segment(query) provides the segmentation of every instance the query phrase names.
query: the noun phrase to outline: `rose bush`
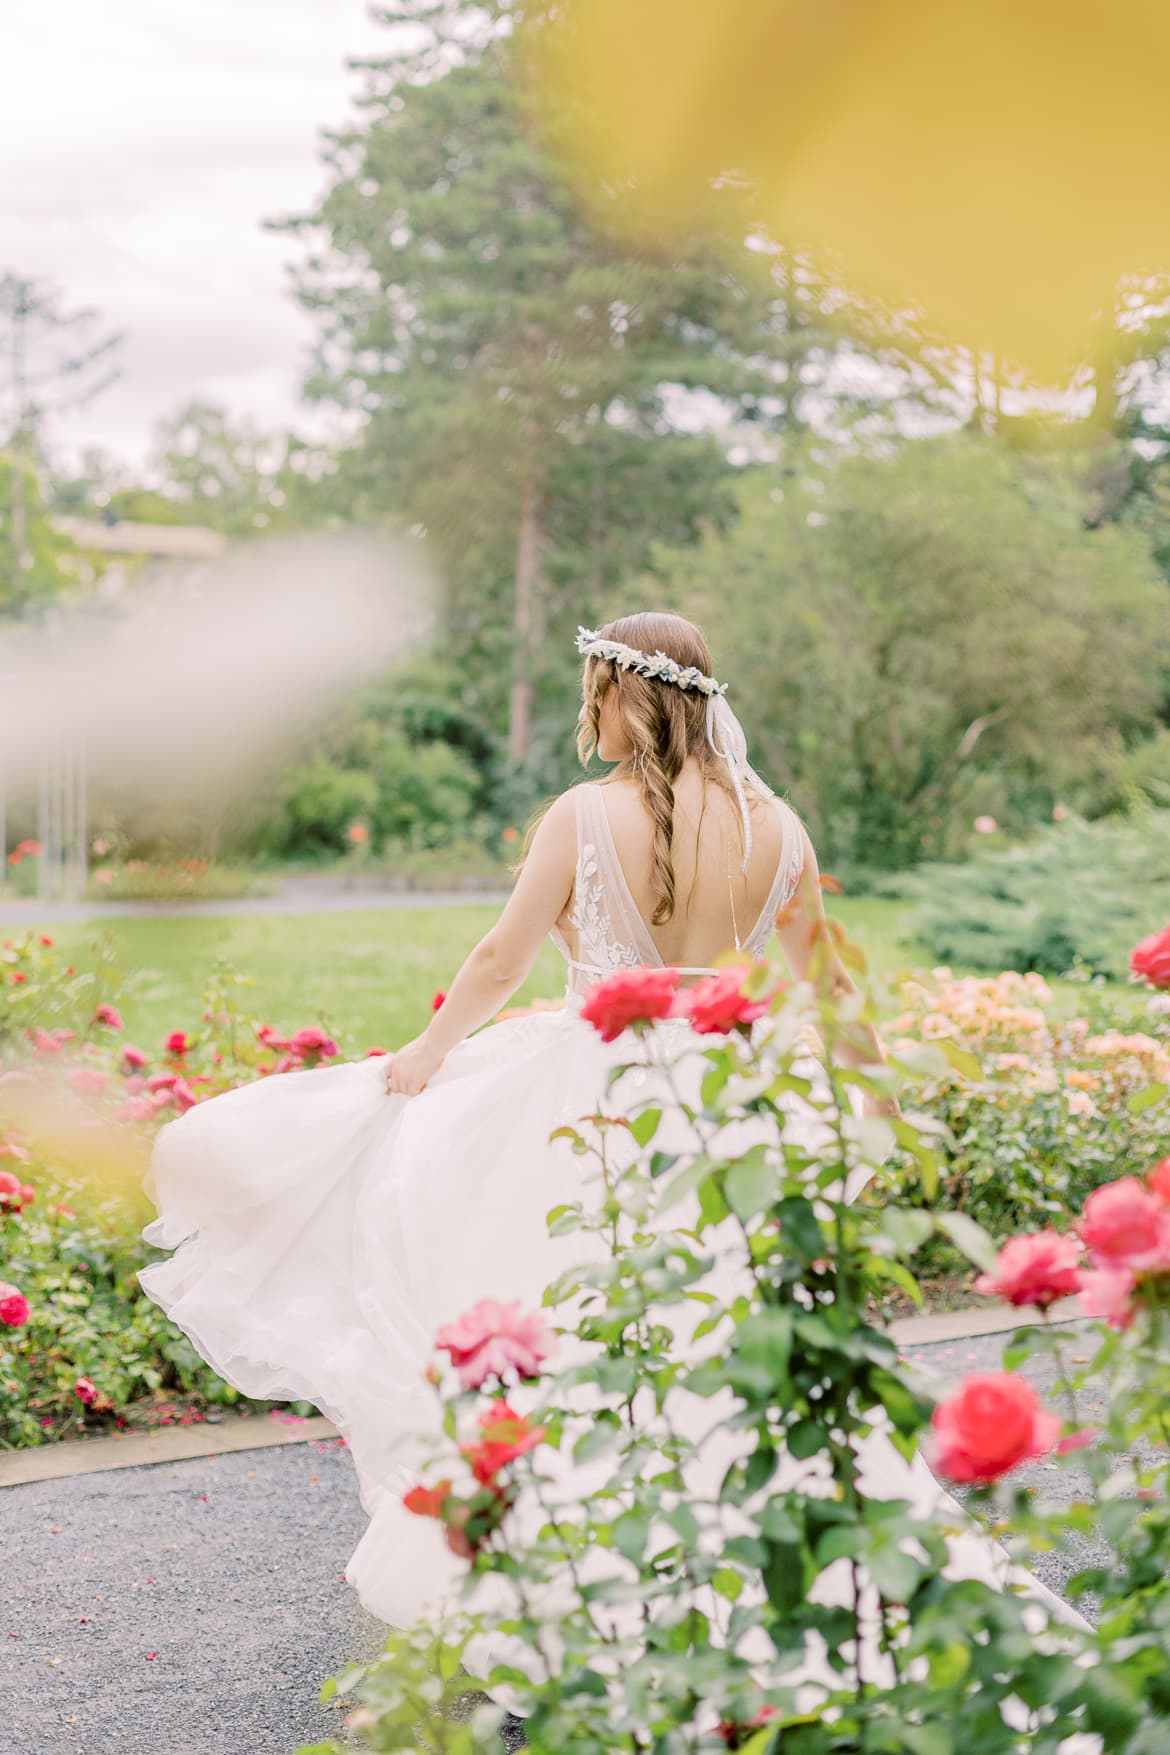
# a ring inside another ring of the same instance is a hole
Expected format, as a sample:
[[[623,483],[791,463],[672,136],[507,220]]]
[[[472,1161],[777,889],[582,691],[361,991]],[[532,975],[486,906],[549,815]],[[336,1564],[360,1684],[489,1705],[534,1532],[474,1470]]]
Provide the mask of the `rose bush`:
[[[157,1127],[208,1096],[248,1080],[325,1064],[341,1052],[334,1035],[317,1023],[284,1035],[247,1015],[241,999],[250,983],[220,964],[205,988],[200,1028],[174,1028],[153,1048],[125,1042],[117,972],[107,945],[93,970],[80,972],[63,961],[50,935],[31,932],[0,945],[0,1279],[0,1448],[22,1447],[123,1425],[197,1420],[208,1406],[246,1402],[204,1364],[187,1339],[140,1290],[136,1270],[159,1255],[141,1241],[141,1228],[153,1215],[140,1186],[151,1139]]]
[[[1110,1023],[1111,1004],[1091,995],[1090,1015],[1063,1018],[1043,977],[1009,971],[993,978],[957,977],[941,966],[929,977],[901,982],[902,1008],[884,1028],[891,1059],[916,1078],[916,1104],[940,1125],[941,1197],[945,1204],[970,1216],[995,1236],[1064,1225],[1095,1187],[1128,1171],[1139,1175],[1165,1148],[1170,1099],[1170,993],[1152,990],[1145,1002],[1145,1028]],[[877,1189],[883,1198],[914,1203],[923,1200],[912,1155],[896,1152],[881,1170]],[[954,1273],[964,1262],[944,1238],[936,1238],[919,1264],[923,1274]]]
[[[815,1008],[830,1059],[825,1090],[814,1087],[794,1052],[812,990],[773,991],[765,1016],[714,1043],[697,1029],[670,1055],[655,1028],[663,994],[632,974],[589,1008],[603,1035],[619,1017],[632,1032],[629,1068],[618,1068],[597,1114],[560,1134],[582,1161],[582,1199],[548,1215],[554,1233],[579,1240],[581,1265],[565,1271],[544,1296],[563,1343],[556,1359],[527,1357],[524,1381],[501,1351],[499,1375],[467,1385],[445,1330],[449,1372],[434,1372],[445,1431],[430,1474],[406,1497],[410,1511],[438,1522],[467,1567],[465,1593],[442,1620],[390,1635],[382,1659],[349,1669],[322,1689],[359,1695],[348,1725],[360,1748],[498,1751],[499,1706],[448,1718],[460,1681],[508,1697],[523,1714],[529,1746],[548,1755],[748,1749],[755,1755],[926,1755],[1094,1749],[1153,1755],[1169,1705],[1170,1547],[1165,1453],[1135,1476],[1135,1454],[1157,1434],[1170,1372],[1170,1284],[1148,1257],[1149,1225],[1103,1226],[1098,1208],[1082,1228],[1001,1249],[965,1215],[841,1197],[844,1180],[898,1142],[915,1160],[928,1198],[938,1193],[936,1131],[909,1118],[857,1120],[848,1110],[850,1087],[889,1094],[882,1069],[842,1070],[832,1057],[858,1006]],[[1095,1592],[1102,1605],[1099,1631],[1056,1623],[1039,1633],[1026,1598],[947,1575],[946,1512],[932,1521],[910,1502],[869,1498],[859,1487],[858,1447],[876,1425],[905,1457],[920,1443],[1012,1541],[1015,1555],[1067,1546],[1069,1532],[1103,1535],[1110,1559],[1087,1569],[1070,1556],[1069,1596]],[[936,1404],[865,1312],[873,1291],[892,1279],[914,1291],[914,1257],[935,1230],[971,1252],[992,1295],[1034,1304],[1046,1320],[1009,1341],[1002,1373],[982,1373]],[[1063,1407],[1045,1406],[1013,1369],[1028,1351],[1064,1345],[1047,1312],[1076,1276],[1100,1273],[1093,1250],[1104,1240],[1137,1289],[1130,1329],[1099,1328],[1081,1380],[1062,1356]],[[1091,1498],[1051,1507],[1013,1479],[1022,1462],[1044,1455],[1058,1471],[1072,1452],[1093,1483]],[[1104,1429],[1092,1434],[1077,1417],[1077,1381],[1109,1379],[1124,1353],[1140,1379],[1118,1373]],[[786,1102],[796,1094],[820,1112],[821,1143],[785,1130]],[[492,1320],[483,1306],[449,1328],[487,1348]],[[740,987],[753,1002],[769,975],[753,970]],[[496,1338],[503,1345],[523,1319],[510,1308]],[[820,1674],[801,1670],[811,1644],[823,1657]],[[482,1435],[499,1432],[501,1449],[485,1456]],[[723,1457],[715,1471],[702,1462],[711,1441]]]

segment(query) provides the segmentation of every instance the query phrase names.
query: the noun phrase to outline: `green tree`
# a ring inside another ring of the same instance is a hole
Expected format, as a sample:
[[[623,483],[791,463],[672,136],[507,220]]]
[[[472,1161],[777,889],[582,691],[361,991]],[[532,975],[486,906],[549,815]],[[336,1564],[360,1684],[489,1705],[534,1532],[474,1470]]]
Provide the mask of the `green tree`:
[[[728,521],[735,471],[802,420],[797,369],[829,331],[798,286],[786,286],[767,250],[742,251],[739,271],[702,239],[672,263],[590,228],[567,191],[554,143],[537,135],[503,8],[397,0],[383,16],[426,27],[424,47],[363,63],[369,80],[357,123],[330,140],[331,187],[315,213],[273,223],[313,245],[298,280],[299,297],[321,326],[317,365],[306,391],[361,422],[360,438],[344,463],[359,512],[398,517],[426,530],[443,555],[448,581],[446,644],[472,677],[487,721],[506,725],[513,761],[544,763],[540,713],[545,686],[563,721],[573,628],[643,566],[654,539],[683,542]]]
[[[154,494],[142,488],[126,488],[109,496],[110,507],[118,516],[170,523],[175,515],[237,537],[320,522],[324,508],[317,489],[335,468],[326,448],[308,443],[291,433],[264,431],[246,417],[234,417],[220,405],[194,400],[157,425],[148,472],[158,484]]]
[[[716,638],[717,664],[742,706],[763,766],[818,827],[828,856],[849,866],[895,866],[964,850],[974,814],[989,811],[1007,827],[1024,828],[1111,763],[1118,744],[1136,744],[1154,731],[1170,649],[1167,591],[1142,534],[1110,526],[1087,529],[1081,462],[1021,455],[990,441],[960,434],[907,444],[891,455],[829,459],[813,444],[786,470],[745,484],[738,521],[728,533],[657,559],[671,601],[708,624]]]

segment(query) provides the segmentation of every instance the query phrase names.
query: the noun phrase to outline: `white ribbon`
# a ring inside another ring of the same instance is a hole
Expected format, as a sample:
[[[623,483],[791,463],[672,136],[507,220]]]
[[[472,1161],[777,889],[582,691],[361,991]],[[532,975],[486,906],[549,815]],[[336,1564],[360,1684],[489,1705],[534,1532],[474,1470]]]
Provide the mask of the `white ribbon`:
[[[716,756],[727,762],[733,786],[739,803],[744,826],[745,847],[741,870],[746,875],[752,850],[752,830],[744,783],[748,783],[764,796],[774,796],[773,791],[750,766],[747,757],[747,741],[743,727],[722,693],[714,693],[708,697],[706,720],[706,736]]]

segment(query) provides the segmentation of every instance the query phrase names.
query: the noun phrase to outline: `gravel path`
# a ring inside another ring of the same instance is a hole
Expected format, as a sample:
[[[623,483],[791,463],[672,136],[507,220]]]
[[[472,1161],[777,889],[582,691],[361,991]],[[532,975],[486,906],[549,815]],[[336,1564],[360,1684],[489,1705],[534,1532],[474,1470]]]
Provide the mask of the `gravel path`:
[[[9,1488],[0,1493],[5,1727],[0,1746],[21,1755],[290,1755],[302,1744],[341,1733],[341,1710],[317,1702],[320,1683],[344,1664],[378,1651],[384,1629],[364,1613],[341,1573],[364,1527],[347,1449],[333,1440],[88,1475]],[[998,1335],[905,1349],[940,1391],[969,1371],[999,1368],[1005,1337]],[[1040,1462],[1025,1475],[1048,1491],[1076,1492],[1077,1474]],[[1087,1555],[1041,1556],[1034,1569],[1054,1590]],[[1049,1388],[1051,1363],[1030,1363],[1027,1373],[1039,1387]],[[1091,1397],[1080,1417],[1094,1417]]]
[[[347,884],[343,878],[295,876],[282,880],[272,894],[247,896],[231,899],[179,901],[90,900],[70,903],[7,896],[0,887],[0,922],[9,927],[132,917],[181,918],[191,916],[305,915],[369,910],[453,907],[478,904],[503,905],[510,892],[506,887],[438,891],[395,890]]]

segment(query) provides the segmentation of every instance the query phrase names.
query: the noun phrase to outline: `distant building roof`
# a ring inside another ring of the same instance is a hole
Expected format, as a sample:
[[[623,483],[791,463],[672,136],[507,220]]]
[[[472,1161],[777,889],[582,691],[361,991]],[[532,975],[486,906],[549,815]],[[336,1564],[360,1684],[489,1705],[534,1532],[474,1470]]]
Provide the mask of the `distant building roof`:
[[[52,520],[54,527],[82,547],[113,554],[144,554],[152,556],[209,559],[218,557],[227,545],[223,533],[205,527],[121,521],[110,524],[100,520],[60,515]]]

